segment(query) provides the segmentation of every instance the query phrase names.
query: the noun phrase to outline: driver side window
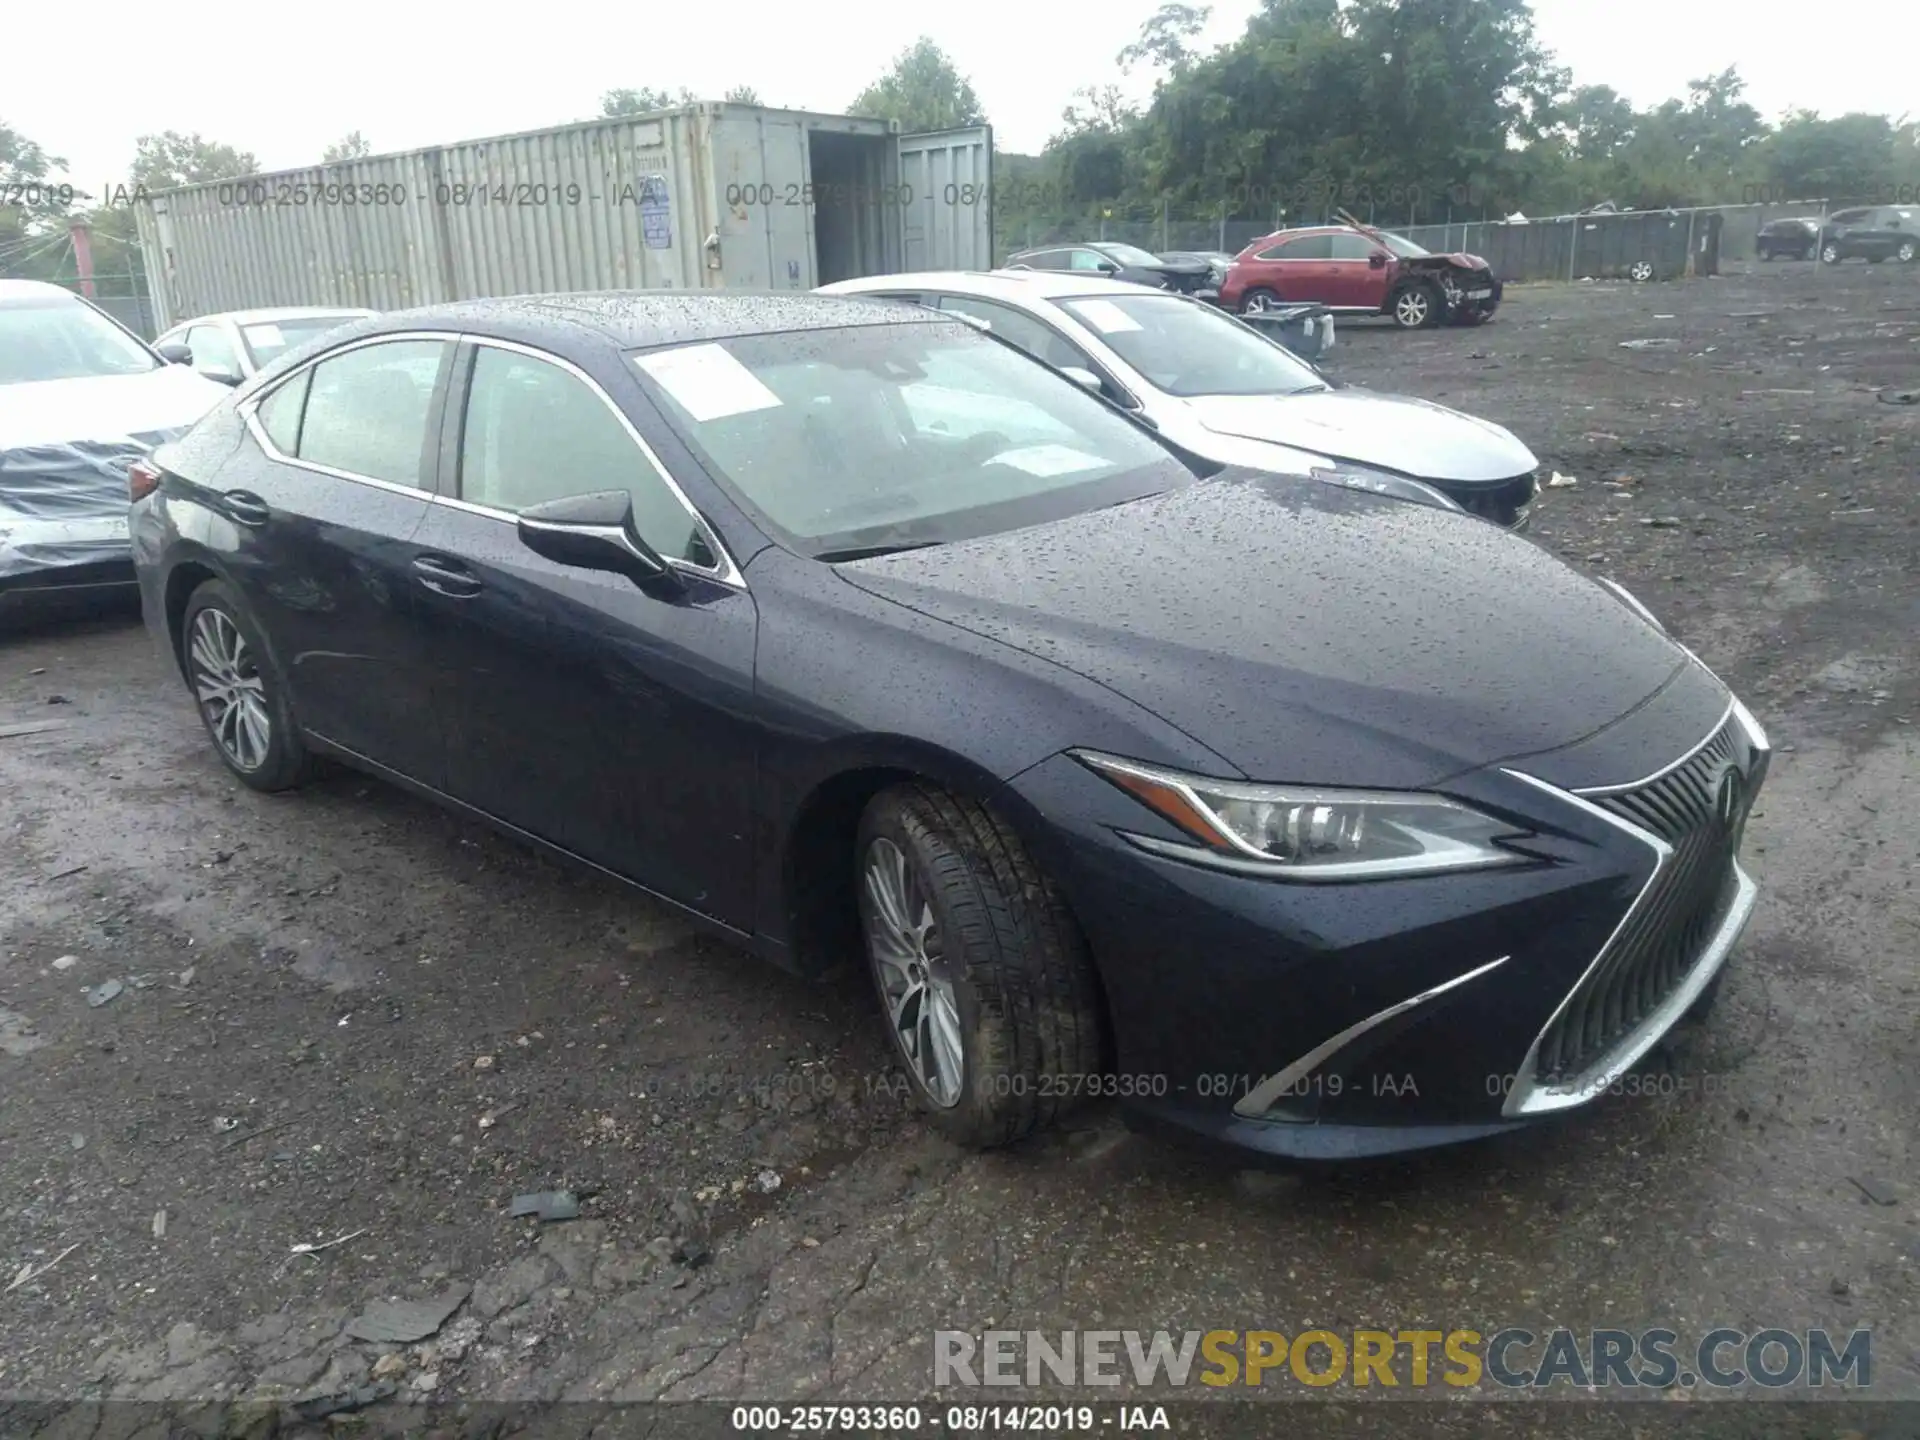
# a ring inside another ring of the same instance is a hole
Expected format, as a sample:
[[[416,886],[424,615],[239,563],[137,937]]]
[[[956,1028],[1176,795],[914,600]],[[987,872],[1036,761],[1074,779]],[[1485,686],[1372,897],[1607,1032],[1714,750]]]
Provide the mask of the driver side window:
[[[545,359],[482,345],[476,351],[461,440],[460,496],[469,502],[514,513],[554,499],[619,489],[633,495],[635,530],[663,556],[709,567],[717,563],[699,523],[679,500],[606,400],[578,377]]]

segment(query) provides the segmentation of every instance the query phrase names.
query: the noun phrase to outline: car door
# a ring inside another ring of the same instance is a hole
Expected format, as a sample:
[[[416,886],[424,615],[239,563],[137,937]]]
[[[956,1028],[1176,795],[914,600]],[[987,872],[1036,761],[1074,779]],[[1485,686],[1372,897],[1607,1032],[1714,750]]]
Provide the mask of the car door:
[[[230,526],[234,545],[228,567],[275,652],[301,725],[324,739],[429,786],[440,784],[443,753],[419,631],[408,543],[426,515],[439,431],[438,419],[454,347],[450,337],[416,336],[369,339],[321,357],[244,406],[252,439],[219,474],[222,491],[207,503]]]
[[[412,548],[416,596],[426,616],[426,636],[447,718],[447,790],[455,799],[743,931],[752,924],[752,790],[756,732],[751,719],[756,613],[753,600],[716,538],[681,495],[638,428],[599,382],[568,360],[541,350],[473,337],[467,344],[443,443],[443,488]],[[686,581],[683,591],[647,590],[621,575],[571,567],[538,555],[517,537],[517,514],[546,500],[623,489],[633,496],[637,529]],[[635,382],[625,403],[658,426]]]
[[[1379,310],[1385,303],[1387,266],[1373,266],[1370,256],[1383,248],[1359,233],[1345,232],[1328,236],[1328,259],[1322,262],[1325,297],[1315,296],[1328,305]]]
[[[1830,216],[1826,227],[1823,245],[1830,242],[1837,247],[1840,257],[1856,256],[1867,253],[1860,248],[1860,229],[1870,219],[1871,210],[1855,209],[1835,213]]]
[[[1283,300],[1337,304],[1328,298],[1328,277],[1326,272],[1332,251],[1331,236],[1324,234],[1297,237],[1263,254],[1275,262],[1271,268],[1274,278],[1271,286]]]

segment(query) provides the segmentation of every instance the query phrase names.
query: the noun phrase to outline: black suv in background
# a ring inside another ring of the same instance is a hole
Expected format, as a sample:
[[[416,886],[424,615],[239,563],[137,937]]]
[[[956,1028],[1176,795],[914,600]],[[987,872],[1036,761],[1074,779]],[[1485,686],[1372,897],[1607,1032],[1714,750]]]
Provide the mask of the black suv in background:
[[[1759,261],[1766,262],[1779,258],[1805,261],[1812,258],[1818,247],[1820,224],[1818,218],[1799,217],[1774,220],[1761,227],[1756,238],[1756,254]]]
[[[1189,294],[1216,288],[1211,265],[1203,258],[1162,257],[1129,244],[1107,241],[1075,243],[1030,249],[1009,256],[1005,268],[1080,272]]]
[[[1877,264],[1891,257],[1902,263],[1913,263],[1920,252],[1920,206],[1897,206],[1863,207],[1836,212],[1829,217],[1821,236],[1820,259],[1832,265],[1849,258],[1862,258]]]

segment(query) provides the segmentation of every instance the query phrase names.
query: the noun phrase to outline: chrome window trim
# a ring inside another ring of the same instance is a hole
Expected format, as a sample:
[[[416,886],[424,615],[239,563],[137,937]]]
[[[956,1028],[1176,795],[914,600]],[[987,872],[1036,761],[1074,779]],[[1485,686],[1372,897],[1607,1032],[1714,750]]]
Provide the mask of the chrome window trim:
[[[326,361],[372,345],[408,341],[429,341],[456,346],[461,336],[453,331],[399,331],[358,338],[323,352],[240,400],[236,409],[254,439],[268,457],[279,463],[310,472],[349,481],[394,493],[432,499],[434,493],[424,485],[409,485],[320,465],[279,451],[257,418],[258,407],[285,385]]]
[[[313,473],[403,495],[418,496],[432,504],[512,524],[520,518],[513,512],[437,493],[420,485],[407,485],[322,465],[279,452],[257,417],[258,407],[286,384],[328,360],[378,344],[424,340],[454,345],[464,341],[520,353],[553,364],[583,381],[613,413],[659,477],[697,525],[721,563],[712,569],[677,558],[663,557],[670,566],[745,592],[746,579],[718,534],[691,501],[623,411],[591,376],[560,356],[524,344],[461,331],[398,331],[360,337],[325,351],[240,401],[237,410],[255,442],[273,461]]]
[[[1587,798],[1602,798],[1635,790],[1660,779],[1688,763],[1717,737],[1734,713],[1739,701],[1730,695],[1728,705],[1702,739],[1677,759],[1640,779],[1616,785],[1578,788],[1568,793]],[[1600,812],[1612,819],[1618,819],[1609,812]],[[1520,772],[1508,771],[1513,775]]]
[[[1531,1117],[1574,1108],[1599,1097],[1648,1052],[1680,1019],[1721,969],[1754,910],[1759,888],[1734,859],[1735,894],[1724,919],[1687,974],[1661,1002],[1598,1061],[1571,1082],[1549,1086],[1534,1079],[1539,1046],[1608,955],[1621,934],[1655,892],[1675,854],[1673,847],[1650,831],[1584,798],[1588,792],[1567,791],[1519,770],[1502,767],[1502,773],[1556,797],[1649,847],[1656,859],[1648,879],[1587,966],[1540,1029],[1519,1066],[1501,1112],[1507,1118]],[[1697,746],[1682,758],[1690,759],[1701,747]],[[1717,725],[1708,740],[1720,732]]]
[[[1503,956],[1387,1007],[1341,1030],[1275,1074],[1267,1077],[1234,1106],[1234,1113],[1245,1118],[1262,1119],[1294,1085],[1315,1071],[1356,1039],[1386,1022],[1493,971],[1509,961],[1512,956]]]

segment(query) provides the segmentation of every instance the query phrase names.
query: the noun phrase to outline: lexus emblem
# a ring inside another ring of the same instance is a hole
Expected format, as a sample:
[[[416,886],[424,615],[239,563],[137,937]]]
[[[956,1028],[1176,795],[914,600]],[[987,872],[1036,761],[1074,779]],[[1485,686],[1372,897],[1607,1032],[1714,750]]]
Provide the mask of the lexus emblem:
[[[1747,802],[1747,784],[1745,774],[1736,766],[1729,766],[1722,774],[1716,796],[1716,811],[1723,828],[1730,833],[1737,833],[1744,819]]]

